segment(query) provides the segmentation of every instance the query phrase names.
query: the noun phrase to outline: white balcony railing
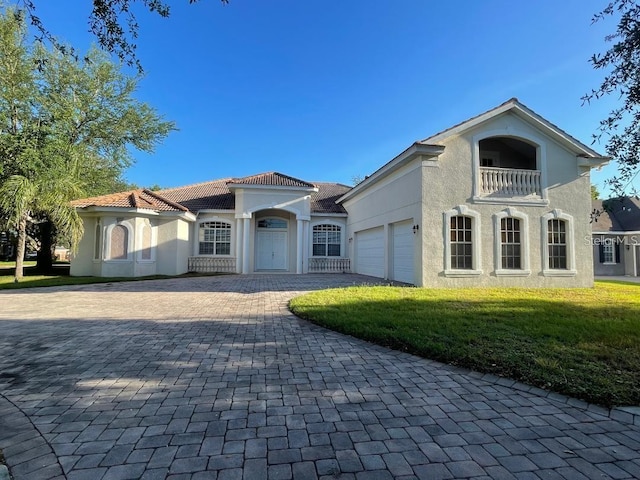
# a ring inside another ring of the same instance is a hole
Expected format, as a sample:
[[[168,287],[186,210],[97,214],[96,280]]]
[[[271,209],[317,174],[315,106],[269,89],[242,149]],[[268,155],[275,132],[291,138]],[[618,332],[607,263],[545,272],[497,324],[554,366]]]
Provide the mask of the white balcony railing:
[[[232,257],[189,257],[188,262],[188,269],[191,272],[206,273],[236,273],[236,259]]]
[[[309,273],[346,273],[350,272],[350,258],[320,258],[314,257],[309,259],[308,268]]]
[[[488,195],[510,197],[520,197],[536,195],[541,197],[541,172],[537,170],[497,168],[491,167],[480,167],[480,195]]]

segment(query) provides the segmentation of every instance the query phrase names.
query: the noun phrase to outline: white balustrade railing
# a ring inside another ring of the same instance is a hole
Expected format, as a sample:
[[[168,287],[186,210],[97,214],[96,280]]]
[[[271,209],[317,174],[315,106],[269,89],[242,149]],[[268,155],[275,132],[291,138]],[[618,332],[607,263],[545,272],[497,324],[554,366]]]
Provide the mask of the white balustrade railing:
[[[331,258],[333,257],[321,258],[313,257],[309,258],[308,269],[309,273],[339,273],[350,272],[350,259],[346,258]]]
[[[541,172],[537,170],[497,168],[491,167],[480,167],[480,186],[481,194],[513,197],[534,195],[541,196]]]
[[[188,269],[191,272],[206,273],[236,273],[236,259],[232,257],[189,257],[188,262]]]

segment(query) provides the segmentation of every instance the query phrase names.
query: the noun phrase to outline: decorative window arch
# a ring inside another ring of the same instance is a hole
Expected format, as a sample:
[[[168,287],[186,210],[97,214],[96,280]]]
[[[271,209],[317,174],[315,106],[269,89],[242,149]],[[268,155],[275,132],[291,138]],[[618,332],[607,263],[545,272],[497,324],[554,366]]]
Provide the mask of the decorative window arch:
[[[337,224],[321,223],[312,226],[312,257],[340,257],[342,253],[342,226]]]
[[[102,223],[100,219],[96,219],[95,229],[94,236],[94,247],[93,260],[102,260],[102,246],[103,242],[102,233],[103,235]]]
[[[560,209],[556,209],[551,212],[541,217],[543,275],[548,276],[576,276],[575,263],[574,232],[574,221],[572,216],[564,213]]]
[[[480,214],[464,205],[460,205],[444,213],[444,272],[446,276],[476,276],[482,273],[481,264],[481,241]]]
[[[497,185],[491,180],[495,178],[492,174],[500,174],[501,170],[494,172],[483,172],[482,169],[495,170],[495,167],[505,166],[498,152],[483,151],[481,156],[480,142],[495,138],[513,139],[535,148],[535,170],[531,170],[529,175],[520,171],[519,176],[509,177],[508,186],[512,180],[514,187],[504,189],[504,195],[511,198],[510,203],[517,205],[531,204],[548,205],[546,165],[547,161],[546,142],[541,138],[528,132],[515,128],[508,127],[481,132],[472,138],[473,196],[474,202],[481,203],[504,203],[503,198],[493,198],[494,194],[503,192],[503,186],[501,182],[505,179],[502,175],[498,175],[499,179]],[[526,175],[526,179],[520,176]],[[493,154],[498,153],[497,157]]]
[[[198,237],[199,241],[198,254],[203,255],[230,256],[231,252],[231,232],[232,226],[230,222],[219,220],[207,221],[199,223],[199,230]]]
[[[143,219],[141,224],[138,228],[138,260],[142,262],[151,262],[155,260],[155,230],[148,218]]]
[[[505,275],[516,276],[526,276],[530,275],[530,263],[529,254],[530,250],[529,241],[529,227],[527,215],[515,209],[510,207],[494,215],[494,237],[495,249],[494,253],[495,267],[495,272],[497,276]]]
[[[130,260],[132,235],[131,234],[131,227],[128,222],[118,221],[118,223],[110,225],[107,229],[106,234],[105,259],[111,261],[125,261]]]

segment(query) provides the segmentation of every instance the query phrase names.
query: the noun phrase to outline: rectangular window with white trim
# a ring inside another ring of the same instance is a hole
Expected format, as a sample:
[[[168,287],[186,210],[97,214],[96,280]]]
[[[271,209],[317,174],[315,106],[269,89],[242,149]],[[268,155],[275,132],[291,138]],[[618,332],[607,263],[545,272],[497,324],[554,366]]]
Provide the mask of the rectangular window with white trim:
[[[341,227],[336,225],[324,224],[313,226],[313,257],[339,257],[341,254]]]

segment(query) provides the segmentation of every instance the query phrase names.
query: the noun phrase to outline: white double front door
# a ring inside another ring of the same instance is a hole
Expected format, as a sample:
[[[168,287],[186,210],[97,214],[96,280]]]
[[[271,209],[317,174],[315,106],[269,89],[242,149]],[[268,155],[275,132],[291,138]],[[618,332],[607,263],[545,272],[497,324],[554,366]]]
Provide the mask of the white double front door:
[[[258,230],[256,238],[256,270],[287,270],[287,231]]]

